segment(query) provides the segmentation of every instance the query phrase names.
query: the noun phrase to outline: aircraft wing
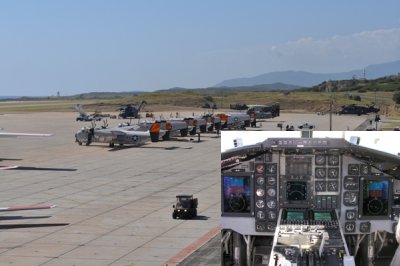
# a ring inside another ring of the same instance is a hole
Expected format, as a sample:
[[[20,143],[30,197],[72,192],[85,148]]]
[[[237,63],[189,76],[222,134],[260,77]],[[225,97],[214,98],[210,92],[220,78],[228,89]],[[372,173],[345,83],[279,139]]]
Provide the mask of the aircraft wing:
[[[13,211],[30,210],[47,209],[53,208],[57,206],[55,205],[23,205],[19,206],[5,207],[0,207],[0,212]]]
[[[2,170],[15,169],[19,167],[20,166],[0,166],[0,170]]]
[[[111,134],[114,136],[125,136],[130,135],[145,136],[149,136],[149,132],[147,131],[139,131],[135,130],[129,131],[121,129],[122,130],[115,130],[111,131]]]
[[[26,136],[33,136],[44,137],[51,136],[54,134],[42,133],[25,133],[9,132],[0,132],[0,137],[9,137]]]

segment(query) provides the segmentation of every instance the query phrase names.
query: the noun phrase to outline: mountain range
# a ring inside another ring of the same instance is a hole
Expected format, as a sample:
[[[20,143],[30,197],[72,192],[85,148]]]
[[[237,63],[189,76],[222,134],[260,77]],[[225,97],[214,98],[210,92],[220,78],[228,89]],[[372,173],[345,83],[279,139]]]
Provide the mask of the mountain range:
[[[215,85],[214,87],[245,87],[266,84],[281,83],[304,87],[308,87],[316,85],[328,80],[348,80],[354,78],[352,77],[360,78],[364,77],[364,70],[367,79],[375,79],[381,77],[392,75],[398,75],[400,72],[400,60],[392,62],[370,65],[362,69],[336,73],[314,73],[302,71],[284,71],[272,72],[252,77],[231,79],[223,81]]]

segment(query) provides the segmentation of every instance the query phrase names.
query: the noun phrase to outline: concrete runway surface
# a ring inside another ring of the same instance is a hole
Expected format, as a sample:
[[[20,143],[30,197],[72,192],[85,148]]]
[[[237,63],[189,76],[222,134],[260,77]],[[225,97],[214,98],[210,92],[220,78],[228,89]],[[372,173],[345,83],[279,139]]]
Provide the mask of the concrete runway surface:
[[[36,137],[0,138],[2,165],[18,165],[27,170],[1,170],[2,185],[0,189],[1,206],[33,204],[57,204],[55,209],[0,213],[0,265],[167,265],[174,265],[219,232],[220,210],[220,180],[219,176],[220,160],[220,141],[215,135],[202,136],[200,143],[188,140],[152,143],[139,147],[110,149],[106,144],[93,144],[88,147],[74,143],[74,133],[88,122],[75,122],[76,113],[44,113],[14,114],[0,115],[0,126],[10,132],[42,132],[55,133],[50,137]],[[195,220],[173,220],[171,215],[175,197],[178,193],[190,193],[199,199],[198,216]],[[110,126],[116,125],[118,120],[109,120]]]
[[[74,143],[74,132],[90,122],[75,122],[76,113],[60,112],[44,112],[42,113],[10,114],[0,115],[0,127],[11,132],[41,132],[54,133],[52,137],[36,137],[0,138],[2,165],[19,165],[23,170],[1,170],[2,186],[0,190],[1,206],[33,204],[57,204],[56,209],[2,213],[0,217],[0,265],[157,265],[187,265],[203,257],[207,265],[218,265],[219,258],[209,258],[219,255],[217,251],[220,214],[220,142],[214,133],[201,136],[201,142],[191,141],[190,137],[177,141],[150,143],[140,147],[120,147],[110,148],[105,144],[93,144],[88,147]],[[314,114],[281,114],[281,116],[261,123],[257,130],[279,130],[276,123],[299,125],[306,122],[315,124],[317,130],[329,130],[328,116],[318,116]],[[199,199],[198,218],[191,220],[173,220],[171,216],[175,197],[178,193],[190,193]],[[366,120],[367,116],[334,116],[334,130],[353,130]],[[211,248],[203,248],[209,256],[202,256],[202,250],[192,253],[213,237]],[[116,126],[122,120],[107,120],[110,126]]]

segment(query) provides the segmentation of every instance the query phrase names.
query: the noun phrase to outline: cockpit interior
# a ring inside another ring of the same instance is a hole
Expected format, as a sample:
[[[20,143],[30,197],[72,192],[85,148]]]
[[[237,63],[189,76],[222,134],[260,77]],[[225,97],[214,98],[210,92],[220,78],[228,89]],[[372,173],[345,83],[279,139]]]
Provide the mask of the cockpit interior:
[[[275,138],[266,139],[255,144],[238,147],[224,151],[221,155],[221,216],[222,238],[222,265],[302,265],[306,266],[331,265],[389,265],[398,246],[395,235],[400,209],[400,156],[357,145],[357,137],[350,142],[342,138]]]

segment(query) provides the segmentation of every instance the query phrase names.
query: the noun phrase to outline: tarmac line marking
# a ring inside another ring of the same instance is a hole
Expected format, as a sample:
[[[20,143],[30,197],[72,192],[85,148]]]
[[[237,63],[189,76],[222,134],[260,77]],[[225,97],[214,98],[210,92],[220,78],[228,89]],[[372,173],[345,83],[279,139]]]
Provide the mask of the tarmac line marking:
[[[175,265],[180,262],[189,255],[209,241],[211,239],[217,235],[221,231],[221,227],[217,226],[198,239],[194,242],[185,248],[180,252],[173,257],[168,260],[164,265]]]

